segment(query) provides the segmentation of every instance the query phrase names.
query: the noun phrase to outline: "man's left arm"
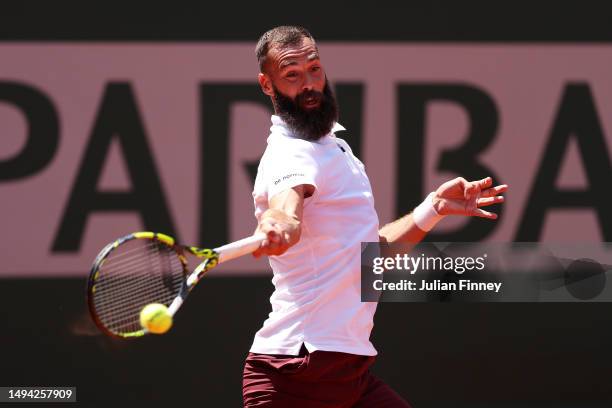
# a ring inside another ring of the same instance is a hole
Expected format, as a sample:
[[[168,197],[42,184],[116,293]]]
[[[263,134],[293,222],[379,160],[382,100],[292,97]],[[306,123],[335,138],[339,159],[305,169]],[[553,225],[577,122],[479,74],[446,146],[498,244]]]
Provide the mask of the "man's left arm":
[[[504,202],[504,197],[500,195],[508,189],[508,185],[499,185],[492,188],[492,178],[488,177],[481,180],[469,182],[462,177],[458,177],[443,184],[434,192],[430,193],[426,198],[413,212],[386,225],[379,230],[380,241],[384,243],[404,243],[415,244],[421,241],[430,230],[443,218],[448,215],[476,216],[496,220],[497,214],[486,211],[480,208]]]

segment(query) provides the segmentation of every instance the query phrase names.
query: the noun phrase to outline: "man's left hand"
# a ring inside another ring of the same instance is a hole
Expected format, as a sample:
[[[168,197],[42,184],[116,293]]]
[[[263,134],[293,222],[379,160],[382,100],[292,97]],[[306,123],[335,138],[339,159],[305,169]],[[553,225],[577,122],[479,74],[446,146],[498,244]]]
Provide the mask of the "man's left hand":
[[[492,187],[492,177],[487,177],[481,180],[469,182],[462,177],[458,177],[443,184],[437,189],[433,198],[433,205],[438,214],[443,215],[453,215],[476,216],[491,219],[497,219],[497,214],[486,211],[480,208],[504,202],[504,196],[498,195],[508,190],[508,185],[505,184]]]

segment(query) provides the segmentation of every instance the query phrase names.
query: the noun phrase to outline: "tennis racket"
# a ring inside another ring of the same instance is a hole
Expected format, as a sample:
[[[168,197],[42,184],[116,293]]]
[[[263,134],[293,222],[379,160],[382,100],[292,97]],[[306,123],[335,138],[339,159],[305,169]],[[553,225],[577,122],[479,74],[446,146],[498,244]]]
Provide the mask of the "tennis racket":
[[[188,295],[205,273],[220,263],[251,253],[257,249],[265,238],[265,234],[259,234],[213,249],[209,249],[180,245],[171,237],[160,233],[148,232],[137,232],[125,236],[109,244],[99,253],[94,262],[89,276],[87,288],[87,300],[91,316],[98,327],[107,335],[120,338],[137,338],[145,335],[149,332],[140,325],[140,313],[144,306],[153,303],[160,303],[168,306],[170,315],[174,315],[181,306]],[[190,273],[187,257],[188,253],[204,260]]]

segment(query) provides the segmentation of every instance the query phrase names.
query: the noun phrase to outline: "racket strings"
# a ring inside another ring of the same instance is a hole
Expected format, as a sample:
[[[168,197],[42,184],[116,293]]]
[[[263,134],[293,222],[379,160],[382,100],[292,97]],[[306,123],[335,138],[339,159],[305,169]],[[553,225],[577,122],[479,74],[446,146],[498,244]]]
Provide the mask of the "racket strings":
[[[97,309],[104,313],[106,309],[110,308],[119,310],[132,302],[134,297],[138,298],[141,297],[150,297],[150,295],[168,287],[164,284],[163,286],[158,283],[154,284],[149,287],[142,286],[143,279],[131,285],[132,289],[130,298],[111,296],[104,300],[100,300],[96,302]],[[122,289],[129,290],[131,286],[126,286]],[[181,280],[178,280],[173,283],[181,284]],[[115,288],[110,290],[116,290]],[[129,313],[127,310],[125,313]]]
[[[144,305],[154,302],[159,303],[168,303],[180,289],[182,282],[180,273],[175,275],[174,279],[170,280],[164,277],[163,281],[160,279],[153,281],[140,269],[132,272],[140,279],[130,279],[122,283],[126,283],[118,289],[116,281],[112,287],[106,288],[113,295],[108,297],[108,301],[105,302],[101,301],[96,303],[100,315],[108,316],[104,319],[106,326],[118,332],[125,331],[136,331],[140,329],[138,319],[139,312]],[[159,264],[148,265],[151,270],[153,275],[159,275],[160,271]],[[181,264],[176,262],[174,266],[177,270],[183,269]],[[139,303],[134,304],[135,300]],[[163,266],[167,268],[168,264]]]
[[[184,280],[184,270],[183,265],[174,249],[156,241],[145,239],[135,239],[121,244],[111,252],[98,269],[99,274],[95,284],[95,291],[93,295],[93,302],[96,313],[104,326],[116,334],[124,334],[141,330],[140,321],[140,312],[145,305],[152,303],[161,303],[167,305],[179,294]]]
[[[132,312],[128,306],[134,301],[134,298],[150,298],[156,295],[160,291],[164,291],[167,287],[159,284],[155,284],[143,289],[143,286],[133,285],[130,298],[112,296],[106,301],[100,301],[95,304],[101,314],[108,314],[108,309],[115,309],[112,315],[118,317],[124,315],[130,315]],[[181,280],[173,282],[180,288]],[[162,303],[167,304],[164,302],[158,301],[155,303]]]
[[[125,259],[120,262],[113,262],[112,269],[120,269],[130,271],[142,266],[144,262],[149,262],[150,255],[145,254],[140,255],[135,255],[133,259]],[[120,280],[129,280],[130,276],[123,276],[123,274],[115,274],[113,275],[108,275],[106,278],[107,282],[111,283],[109,282]],[[102,268],[107,268],[104,264]],[[133,277],[136,278],[136,276]]]
[[[150,242],[148,242],[134,248],[130,249],[123,249],[123,246],[129,245],[133,241],[129,241],[121,245],[120,244],[121,250],[115,249],[109,259],[112,259],[115,265],[121,265],[121,260],[126,261],[131,261],[139,258],[133,254],[141,255],[141,257],[147,257],[149,251],[154,250],[160,245],[158,242],[146,240]]]
[[[130,263],[122,262],[121,264],[113,262],[113,268],[121,268],[122,274],[107,274],[107,278],[105,288],[113,290],[113,294],[117,293],[117,286],[121,287],[135,295],[135,290],[131,287],[147,289],[143,283],[150,280],[151,275],[158,276],[161,272],[159,269],[160,264],[153,262],[153,258],[149,256],[136,258],[135,261]],[[166,262],[164,266],[165,270],[172,270],[183,267],[177,260],[174,264]],[[171,281],[164,276],[163,280],[154,281],[150,288],[160,287],[154,283],[161,282],[167,284]],[[159,259],[167,259],[167,256]],[[157,252],[157,249],[150,247]],[[175,279],[180,278],[177,275]],[[171,259],[175,258],[171,256]]]

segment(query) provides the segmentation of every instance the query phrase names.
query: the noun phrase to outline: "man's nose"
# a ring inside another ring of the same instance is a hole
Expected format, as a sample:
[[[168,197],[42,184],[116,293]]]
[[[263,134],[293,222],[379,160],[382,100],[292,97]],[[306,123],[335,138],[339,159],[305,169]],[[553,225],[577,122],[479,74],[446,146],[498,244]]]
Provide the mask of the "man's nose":
[[[302,86],[302,90],[305,91],[312,91],[314,88],[314,82],[315,82],[314,78],[310,73],[306,73],[303,85]]]

